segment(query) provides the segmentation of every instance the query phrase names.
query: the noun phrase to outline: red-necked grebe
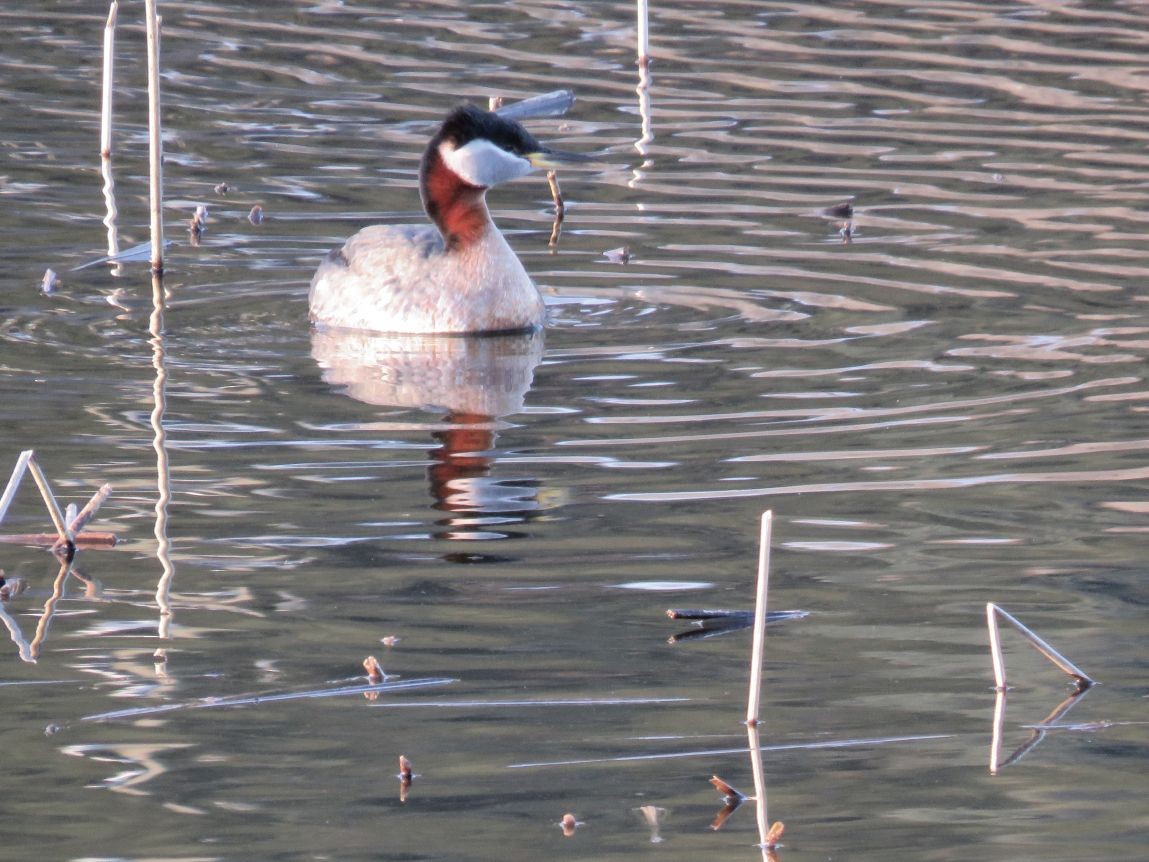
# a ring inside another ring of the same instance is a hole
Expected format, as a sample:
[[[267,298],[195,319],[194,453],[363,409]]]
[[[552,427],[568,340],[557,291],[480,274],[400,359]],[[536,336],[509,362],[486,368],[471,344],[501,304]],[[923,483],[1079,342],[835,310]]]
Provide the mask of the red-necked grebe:
[[[545,309],[541,295],[490,216],[485,200],[487,189],[539,168],[588,159],[546,148],[515,121],[467,104],[451,111],[423,153],[419,175],[422,203],[432,225],[367,226],[325,257],[312,279],[309,298],[311,319],[316,325],[401,333],[492,333],[535,329],[544,325]]]

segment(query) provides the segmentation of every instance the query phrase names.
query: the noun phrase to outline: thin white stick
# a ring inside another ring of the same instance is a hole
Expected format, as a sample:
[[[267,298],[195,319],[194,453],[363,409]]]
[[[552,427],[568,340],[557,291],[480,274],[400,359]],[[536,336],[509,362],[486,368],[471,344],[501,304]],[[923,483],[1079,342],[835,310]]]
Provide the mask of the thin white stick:
[[[118,11],[118,0],[112,0],[104,32],[101,128],[101,156],[111,157],[113,95],[114,75],[115,30]]]
[[[637,61],[640,66],[646,66],[649,62],[649,17],[648,0],[637,0]]]
[[[997,606],[991,601],[985,611],[991,617],[998,613],[1025,637],[1038,651],[1067,675],[1086,685],[1094,685],[1094,679],[1083,670],[1049,645],[1035,632],[1006,610]],[[997,626],[994,622],[989,628],[990,649],[993,649],[993,643]],[[994,676],[997,677],[997,662],[1001,662],[1001,646],[997,645],[997,658],[994,661]],[[1005,687],[1005,665],[1002,661],[1001,676],[997,687]]]
[[[34,454],[34,450],[24,450],[20,454],[12,472],[9,482],[0,500],[0,522],[3,521],[19,487],[21,481]]]
[[[154,273],[163,273],[163,233],[162,210],[163,193],[162,180],[162,137],[160,107],[160,40],[161,20],[157,14],[157,0],[145,0],[146,27],[147,31],[149,146],[150,155],[149,170],[151,227],[151,266]]]
[[[997,691],[1002,692],[1006,690],[1006,679],[1004,662],[1001,647],[999,629],[995,612],[998,608],[992,603],[987,603],[986,609],[987,623],[995,681],[995,687]]]
[[[72,533],[68,528],[64,515],[51,489],[46,476],[33,454],[28,463],[28,467],[31,472],[55,527],[60,538],[64,542],[71,543],[73,539]]]
[[[764,642],[766,622],[772,524],[772,511],[763,512],[761,522],[758,577],[750,673],[749,690],[746,723],[750,725],[757,725],[759,718],[759,713]]]

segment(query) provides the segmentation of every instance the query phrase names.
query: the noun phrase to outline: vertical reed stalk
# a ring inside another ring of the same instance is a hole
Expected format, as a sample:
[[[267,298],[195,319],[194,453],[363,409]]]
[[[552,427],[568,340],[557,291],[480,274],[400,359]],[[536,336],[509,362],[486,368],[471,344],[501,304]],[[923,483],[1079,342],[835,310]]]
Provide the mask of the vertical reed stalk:
[[[3,521],[19,487],[21,481],[34,454],[34,450],[24,450],[20,454],[14,467],[8,483],[3,494],[0,498],[0,522]]]
[[[101,119],[101,155],[107,159],[112,153],[112,124],[114,73],[115,31],[118,12],[118,0],[112,0],[104,32]]]
[[[163,273],[163,233],[162,210],[163,195],[162,178],[162,143],[160,83],[160,44],[161,20],[157,13],[157,0],[145,0],[148,66],[148,103],[150,166],[149,173],[151,224],[151,265],[153,273]]]
[[[755,802],[756,818],[759,834],[759,845],[763,850],[763,855],[765,859],[766,844],[770,826],[767,809],[767,795],[764,770],[758,728],[756,724],[748,724],[747,728],[748,736],[748,745],[751,757],[752,772],[755,789]]]
[[[748,725],[755,726],[759,720],[759,714],[764,642],[766,625],[771,536],[772,530],[772,511],[767,511],[762,514],[761,522],[758,576],[753,635],[747,714],[746,721]]]
[[[637,61],[640,67],[644,68],[648,66],[650,61],[649,52],[649,7],[648,0],[637,0]]]
[[[998,692],[1004,692],[1006,688],[1006,679],[1004,661],[1000,641],[1000,634],[996,616],[996,606],[992,603],[987,603],[986,612],[992,662],[995,680],[995,687]]]

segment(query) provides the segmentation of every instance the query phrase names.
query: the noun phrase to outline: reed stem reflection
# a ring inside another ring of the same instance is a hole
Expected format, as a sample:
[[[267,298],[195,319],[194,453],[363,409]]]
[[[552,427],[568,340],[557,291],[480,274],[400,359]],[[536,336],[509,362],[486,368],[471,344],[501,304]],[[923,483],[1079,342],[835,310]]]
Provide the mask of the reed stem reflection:
[[[169,509],[171,498],[171,484],[170,467],[164,418],[166,410],[166,389],[167,379],[164,319],[166,300],[162,274],[154,273],[152,278],[153,294],[153,309],[150,319],[150,343],[153,351],[152,362],[155,373],[153,385],[153,408],[149,418],[153,434],[153,449],[156,455],[157,498],[154,510],[155,514],[154,535],[156,539],[156,556],[162,571],[156,590],[156,602],[159,610],[158,635],[161,640],[169,640],[173,615],[170,594],[175,572],[170,553],[171,546],[168,531]]]

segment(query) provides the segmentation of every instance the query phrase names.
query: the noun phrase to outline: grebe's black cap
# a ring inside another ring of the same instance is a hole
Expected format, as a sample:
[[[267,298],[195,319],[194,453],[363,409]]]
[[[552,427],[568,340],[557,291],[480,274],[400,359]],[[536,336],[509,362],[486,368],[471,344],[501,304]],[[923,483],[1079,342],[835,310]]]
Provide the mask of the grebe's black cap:
[[[543,146],[519,123],[470,104],[455,107],[447,116],[432,142],[433,146],[448,141],[460,148],[477,139],[485,139],[503,149],[522,157],[544,150]]]
[[[528,160],[535,168],[554,168],[560,165],[593,161],[592,157],[556,150],[543,145],[518,122],[484,110],[472,104],[464,104],[451,110],[429,146],[434,148],[447,141],[460,148],[477,139],[484,139],[505,150]]]

